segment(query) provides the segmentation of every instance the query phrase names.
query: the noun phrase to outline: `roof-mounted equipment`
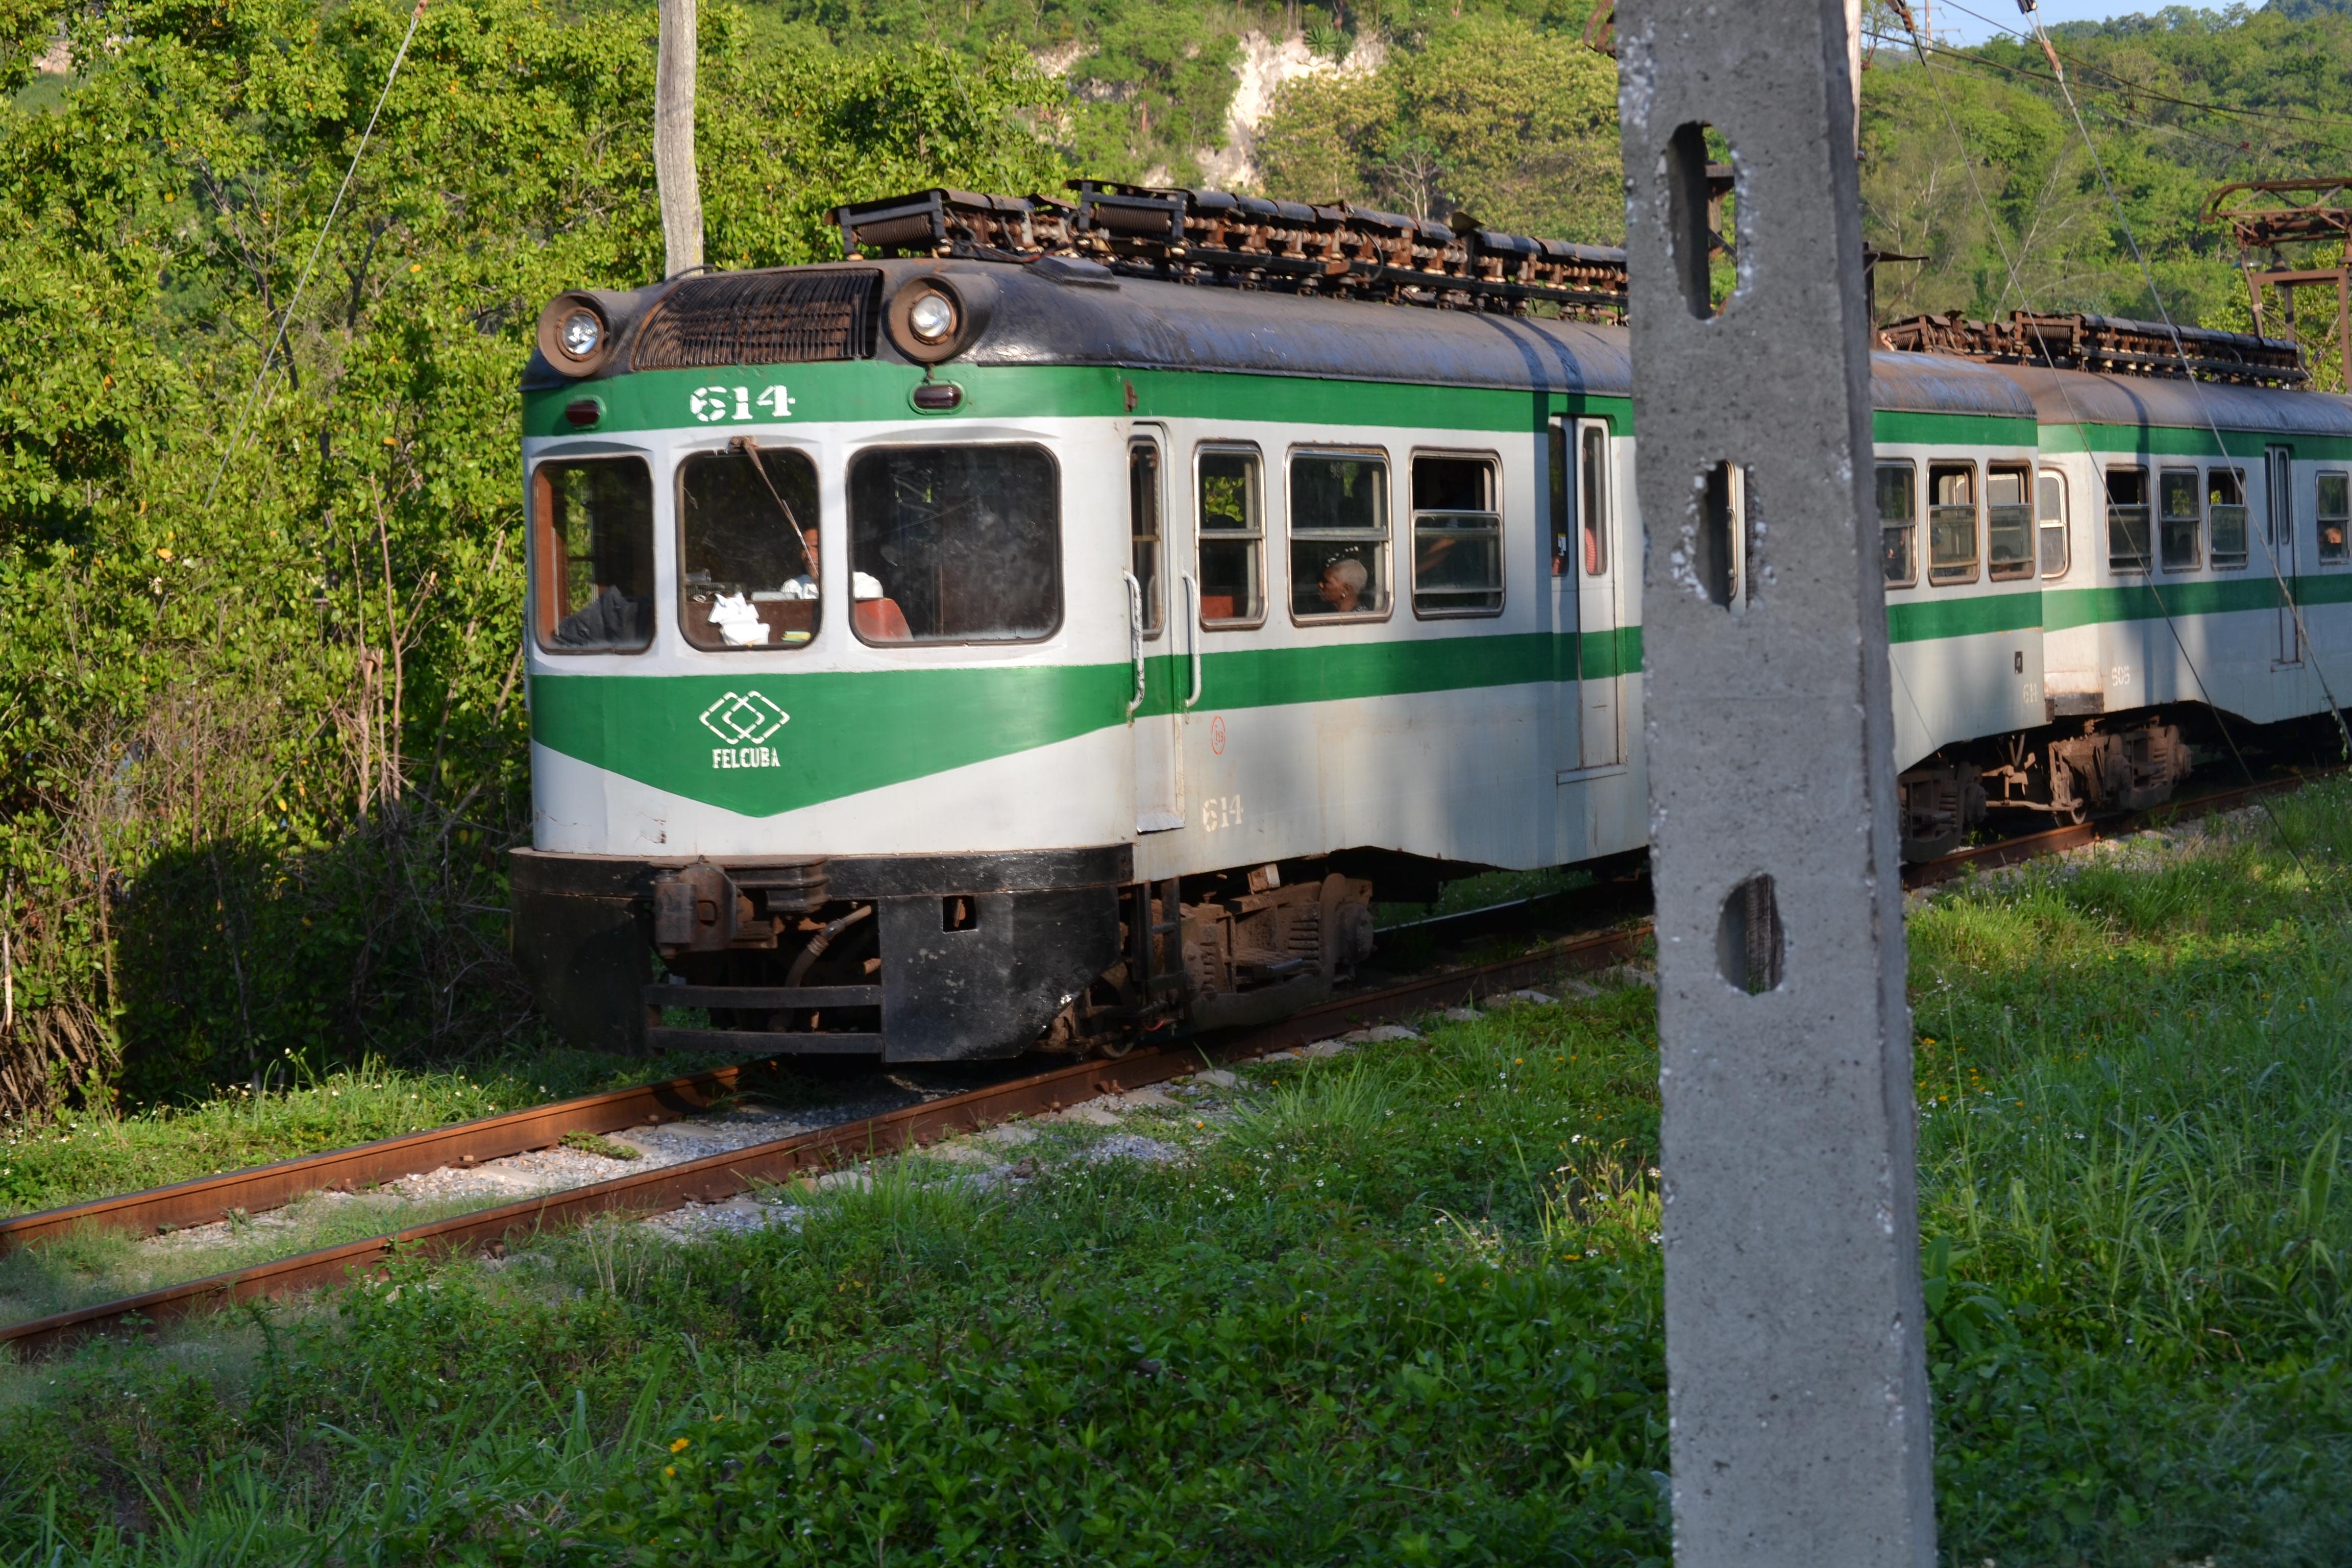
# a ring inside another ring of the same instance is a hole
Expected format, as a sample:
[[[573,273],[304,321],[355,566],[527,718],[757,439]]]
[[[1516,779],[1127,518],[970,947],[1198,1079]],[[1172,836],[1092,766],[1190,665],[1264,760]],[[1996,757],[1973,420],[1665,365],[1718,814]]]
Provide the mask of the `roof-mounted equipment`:
[[[2084,314],[2040,314],[2015,310],[2007,321],[1981,321],[1956,315],[1918,315],[1880,327],[1881,343],[1891,350],[1942,354],[1992,363],[2011,363],[2120,375],[2195,380],[2232,384],[2301,387],[2311,380],[2295,344],[2290,341],[2218,330]]]
[[[1623,251],[1490,230],[1458,214],[1453,226],[1348,205],[1307,205],[1207,191],[1076,181],[1076,203],[1047,196],[1011,197],[939,189],[839,207],[834,213],[847,259],[906,256],[1029,262],[1050,257],[1084,258],[1120,274],[1197,284],[1517,314],[1541,301],[1584,319],[1622,320],[1627,297]]]

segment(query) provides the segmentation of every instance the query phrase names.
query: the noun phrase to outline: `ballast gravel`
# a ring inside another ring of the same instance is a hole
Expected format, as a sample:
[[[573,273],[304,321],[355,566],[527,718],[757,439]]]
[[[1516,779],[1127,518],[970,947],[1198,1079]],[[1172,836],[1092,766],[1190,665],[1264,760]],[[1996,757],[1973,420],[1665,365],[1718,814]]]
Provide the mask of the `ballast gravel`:
[[[819,1108],[785,1110],[750,1102],[688,1121],[641,1125],[605,1135],[609,1142],[637,1151],[637,1159],[621,1160],[562,1146],[402,1177],[372,1192],[321,1191],[299,1199],[288,1208],[185,1228],[151,1238],[142,1245],[168,1253],[247,1243],[313,1222],[323,1205],[331,1211],[351,1204],[381,1210],[388,1226],[402,1222],[402,1211],[416,1205],[444,1209],[455,1201],[489,1207],[690,1161],[872,1116],[959,1091],[955,1087],[924,1087],[897,1076],[885,1089]]]

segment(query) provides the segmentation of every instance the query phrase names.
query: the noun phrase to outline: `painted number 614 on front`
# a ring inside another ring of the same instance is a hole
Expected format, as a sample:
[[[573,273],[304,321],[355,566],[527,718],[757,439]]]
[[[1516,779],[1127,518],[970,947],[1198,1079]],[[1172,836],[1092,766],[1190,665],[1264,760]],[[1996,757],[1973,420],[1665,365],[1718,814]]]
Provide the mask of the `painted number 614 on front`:
[[[791,417],[793,400],[782,384],[756,389],[745,386],[712,385],[696,389],[689,398],[689,412],[698,422],[750,421],[763,417],[781,419]]]

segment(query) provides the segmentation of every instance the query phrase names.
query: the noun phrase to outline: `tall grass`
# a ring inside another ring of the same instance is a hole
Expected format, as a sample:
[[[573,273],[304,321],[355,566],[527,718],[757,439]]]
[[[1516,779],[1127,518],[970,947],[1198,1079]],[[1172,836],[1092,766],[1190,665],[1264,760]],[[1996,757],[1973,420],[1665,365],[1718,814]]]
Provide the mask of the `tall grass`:
[[[390,1561],[898,1563],[970,1561],[1659,1563],[1668,1555],[1652,997],[1632,990],[1428,1027],[1427,1040],[1255,1068],[1216,1106],[1171,1106],[1129,1121],[1187,1157],[1157,1166],[1076,1157],[1092,1129],[1041,1125],[1035,1177],[1008,1186],[928,1159],[877,1165],[869,1183],[793,1193],[798,1224],[683,1247],[613,1222],[520,1250],[500,1267],[401,1265],[400,1288],[351,1293],[334,1314],[231,1321],[217,1340],[109,1351],[0,1379],[0,1563]],[[2344,918],[2352,788],[2326,787],[2216,837],[1984,879],[1916,908],[1911,924],[1921,1113],[1921,1206],[1942,1552],[1953,1568],[2191,1563],[2338,1568],[2352,1533],[2352,1372],[2347,1366],[2352,941]]]

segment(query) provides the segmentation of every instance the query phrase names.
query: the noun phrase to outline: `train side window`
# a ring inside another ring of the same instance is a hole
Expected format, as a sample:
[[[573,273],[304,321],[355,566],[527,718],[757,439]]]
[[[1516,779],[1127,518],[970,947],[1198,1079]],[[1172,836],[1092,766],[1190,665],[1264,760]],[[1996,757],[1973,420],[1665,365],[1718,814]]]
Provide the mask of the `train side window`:
[[[551,653],[635,652],[650,646],[654,629],[653,489],[650,469],[642,458],[550,459],[535,469],[533,487],[537,564],[535,615],[540,643]]]
[[[1051,635],[1061,622],[1058,475],[1053,457],[1035,445],[957,445],[871,447],[852,458],[847,476],[853,583],[852,626],[863,641],[884,644],[1037,640]]]
[[[2162,567],[2168,572],[2196,570],[2201,560],[2202,512],[2200,477],[2195,469],[2166,468],[2159,475],[2158,544]]]
[[[1889,586],[1911,586],[1916,583],[1916,469],[1911,462],[1879,463],[1875,471],[1876,503],[1882,531],[1882,548],[1885,579]]]
[[[1976,470],[1971,463],[1931,464],[1928,469],[1928,506],[1929,583],[1939,585],[1973,582],[1978,575],[1979,550]]]
[[[2032,471],[2026,468],[1989,467],[1986,478],[1987,522],[1986,545],[1988,574],[1993,581],[2032,577],[2035,569],[2034,509],[2029,495]]]
[[[789,447],[695,453],[679,465],[680,629],[689,645],[709,650],[802,646],[812,640],[820,620],[816,467],[805,453]]]
[[[2352,532],[2352,476],[2341,471],[2322,470],[2316,477],[2316,510],[2319,557],[2322,561],[2341,563],[2352,558],[2352,549],[2347,549],[2347,534]]]
[[[2048,580],[2064,576],[2070,566],[2070,539],[2066,501],[2066,482],[2062,471],[2043,468],[2038,477],[2036,511],[2039,533],[2041,575]]]
[[[1297,452],[1290,458],[1288,479],[1290,521],[1290,588],[1294,620],[1385,616],[1389,608],[1389,575],[1386,566],[1389,531],[1388,466],[1385,456],[1376,452]]]
[[[1504,575],[1496,466],[1491,458],[1446,456],[1415,456],[1412,466],[1413,608],[1418,616],[1500,613],[1504,600]]]
[[[2150,563],[2150,516],[2147,470],[2137,468],[2109,468],[2105,476],[2109,565],[2116,571],[2145,571]]]
[[[1583,428],[1580,472],[1582,483],[1581,534],[1583,564],[1586,575],[1603,575],[1609,568],[1608,532],[1608,438],[1605,429],[1591,424]]]
[[[1252,449],[1202,447],[1198,454],[1199,614],[1203,626],[1243,626],[1258,625],[1264,615],[1262,552],[1264,533],[1263,485],[1259,455]]]
[[[1129,447],[1131,571],[1140,588],[1143,635],[1156,637],[1161,626],[1159,573],[1162,533],[1160,458],[1157,444],[1147,440],[1138,440]]]
[[[2243,567],[2248,560],[2247,510],[2244,500],[2244,482],[2242,469],[2218,468],[2208,470],[2206,479],[2211,565],[2217,568]]]
[[[1549,436],[1549,562],[1552,577],[1570,575],[1572,555],[1575,515],[1572,455],[1569,421],[1557,416],[1550,422]]]

